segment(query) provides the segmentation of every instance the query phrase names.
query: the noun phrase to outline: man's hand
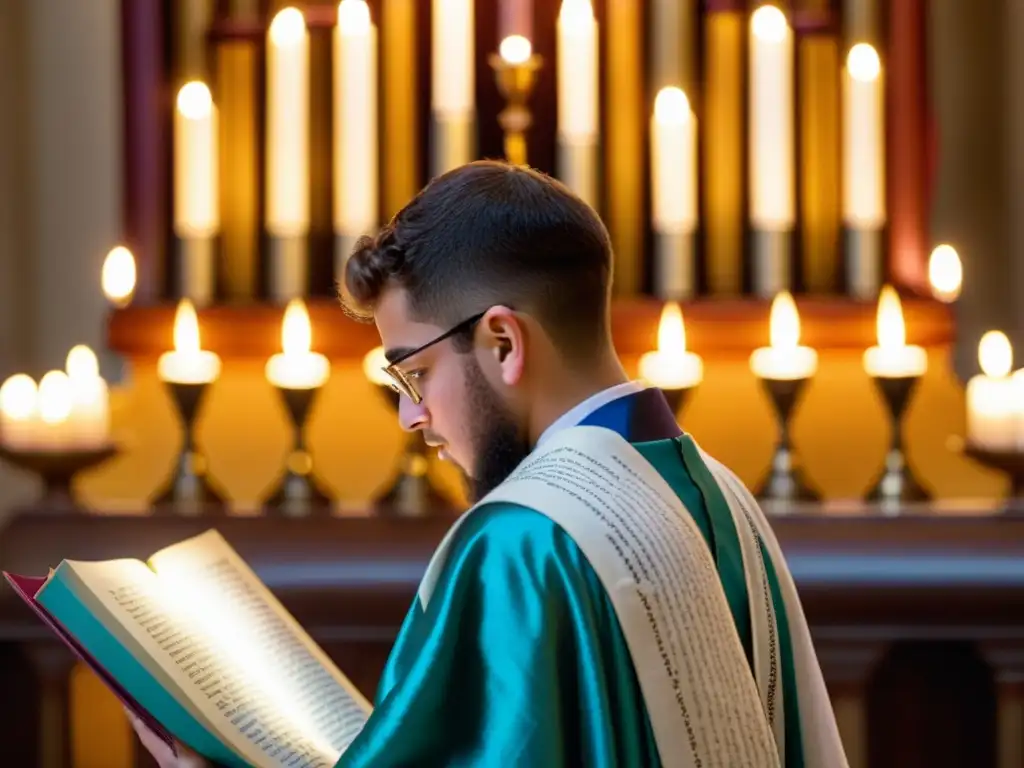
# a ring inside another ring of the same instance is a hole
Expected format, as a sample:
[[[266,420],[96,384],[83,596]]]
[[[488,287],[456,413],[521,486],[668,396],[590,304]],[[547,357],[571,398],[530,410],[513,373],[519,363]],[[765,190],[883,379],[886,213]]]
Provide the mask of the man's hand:
[[[146,750],[154,757],[160,768],[212,768],[211,764],[182,744],[176,743],[174,750],[150,729],[146,724],[132,713],[126,709],[129,721]]]

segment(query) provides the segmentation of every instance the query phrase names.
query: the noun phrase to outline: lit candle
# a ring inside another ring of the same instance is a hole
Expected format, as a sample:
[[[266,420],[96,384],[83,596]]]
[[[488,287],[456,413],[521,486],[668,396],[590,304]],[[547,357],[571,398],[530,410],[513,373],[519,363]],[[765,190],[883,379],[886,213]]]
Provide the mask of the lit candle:
[[[298,299],[293,299],[286,307],[282,324],[282,353],[276,354],[268,360],[265,371],[267,379],[275,386],[285,389],[311,389],[321,387],[329,377],[330,367],[327,358],[321,354],[311,352],[311,326],[305,303]]]
[[[499,39],[503,39],[510,36],[516,35],[531,39],[533,15],[532,0],[500,0]]]
[[[905,324],[900,299],[893,286],[885,285],[880,293],[876,318],[877,345],[865,351],[863,361],[865,371],[871,376],[877,378],[898,378],[922,376],[927,371],[927,356],[925,350],[918,346],[906,344]]]
[[[652,218],[653,229],[659,232],[694,232],[697,225],[697,202],[696,121],[686,94],[678,87],[665,87],[656,96],[651,126]]]
[[[278,12],[269,26],[267,48],[267,83],[266,152],[267,157],[266,206],[267,231],[272,235],[291,236],[307,234],[309,224],[309,56],[309,36],[303,15],[298,9],[289,7]]]
[[[182,86],[177,97],[174,119],[174,231],[180,237],[208,237],[216,234],[219,227],[217,116],[209,88],[203,82],[193,81]]]
[[[39,448],[45,451],[64,451],[72,447],[70,414],[73,406],[73,397],[70,381],[65,371],[48,371],[39,382],[37,404],[41,428],[39,436]]]
[[[970,445],[989,450],[1015,450],[1024,448],[1024,431],[1021,427],[1020,381],[1009,375],[1012,367],[1012,347],[1006,335],[999,331],[989,331],[982,336],[978,348],[978,357],[982,373],[971,378],[966,388],[967,420],[967,438]]]
[[[751,15],[750,30],[751,34],[749,67],[750,121],[750,214],[753,225],[760,230],[777,231],[790,229],[795,219],[794,180],[795,167],[794,156],[793,33],[783,12],[773,5],[762,5]]]
[[[879,229],[886,221],[884,170],[884,94],[879,57],[874,48],[867,43],[858,43],[850,49],[842,76],[843,96],[843,157],[844,223],[852,229]]]
[[[377,31],[371,20],[366,0],[342,0],[338,6],[337,24],[333,32],[334,87],[333,102],[334,128],[334,229],[336,234],[353,239],[372,230],[378,224],[378,136],[377,87]],[[345,257],[350,249],[343,247]]]
[[[433,0],[431,44],[431,74],[432,78],[431,107],[434,119],[434,144],[432,175],[438,175],[472,160],[474,142],[472,133],[475,108],[474,0]]]
[[[685,329],[681,308],[677,302],[668,302],[663,307],[659,323],[657,349],[643,354],[639,362],[639,374],[641,378],[656,387],[666,390],[689,389],[699,384],[703,378],[703,363],[701,358],[694,353],[687,351]]]
[[[16,374],[7,379],[0,388],[0,442],[5,448],[15,451],[30,451],[39,448],[41,427],[37,403],[38,397],[37,386],[34,380],[26,374]]]
[[[109,394],[107,384],[100,375],[97,357],[90,348],[84,345],[77,345],[70,350],[67,356],[65,369],[71,384],[72,398],[72,408],[69,417],[72,442],[77,448],[92,449],[104,446],[109,442]]]
[[[761,379],[780,380],[796,380],[810,378],[816,373],[818,360],[815,349],[799,345],[800,333],[800,323],[798,311],[792,296],[788,291],[782,291],[775,296],[771,307],[769,325],[770,346],[756,349],[751,355],[750,366],[753,373]]]
[[[951,303],[958,299],[961,291],[963,275],[961,260],[956,250],[948,244],[940,244],[934,248],[929,258],[928,271],[929,282],[932,294],[936,299],[945,303]]]
[[[590,0],[563,0],[557,23],[557,129],[559,166],[558,175],[566,185],[592,206],[597,206],[596,161],[596,149],[598,132],[598,31]]]
[[[204,384],[211,383],[219,377],[221,365],[219,357],[213,352],[202,350],[197,316],[193,304],[186,299],[179,302],[176,312],[174,327],[174,350],[162,354],[158,362],[158,376],[163,381],[182,384]]]
[[[123,246],[116,246],[105,257],[101,273],[101,284],[104,295],[111,304],[117,307],[124,307],[131,303],[134,293],[137,278],[135,261],[131,252]]]
[[[384,370],[389,364],[383,346],[377,346],[365,355],[363,359],[363,372],[367,379],[372,383],[379,386],[390,386],[392,382],[391,378]]]

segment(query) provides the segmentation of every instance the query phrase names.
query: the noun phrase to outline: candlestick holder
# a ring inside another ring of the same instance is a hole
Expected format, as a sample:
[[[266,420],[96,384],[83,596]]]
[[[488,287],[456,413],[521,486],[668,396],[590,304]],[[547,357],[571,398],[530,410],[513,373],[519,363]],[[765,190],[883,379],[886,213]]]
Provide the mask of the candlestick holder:
[[[209,476],[207,457],[199,450],[195,437],[195,420],[209,383],[191,383],[165,382],[182,423],[184,432],[183,443],[172,474],[165,486],[153,499],[152,504],[157,513],[187,516],[219,515],[224,513],[227,499],[212,483]]]
[[[542,57],[534,54],[522,62],[510,62],[498,54],[490,54],[489,63],[495,73],[498,90],[505,100],[506,106],[498,115],[498,121],[504,133],[504,146],[505,158],[511,165],[527,165],[527,148],[526,133],[532,124],[532,115],[527,105],[535,85],[537,74],[542,65]]]
[[[770,397],[779,430],[779,436],[772,458],[770,471],[757,494],[758,498],[767,501],[782,503],[817,501],[821,497],[806,481],[801,463],[792,445],[790,429],[791,417],[809,378],[789,379],[776,379],[762,378],[761,382]]]
[[[305,431],[310,410],[321,389],[317,387],[298,389],[275,387],[283,400],[293,428],[293,445],[287,457],[284,472],[263,503],[264,511],[271,516],[296,518],[311,517],[328,517],[332,514],[333,500],[320,484],[313,471],[313,461],[305,440]]]
[[[31,510],[52,514],[87,513],[91,511],[79,501],[73,490],[73,481],[81,472],[96,468],[120,452],[113,443],[93,448],[70,448],[58,450],[26,450],[0,446],[0,458],[13,466],[37,475],[43,486],[41,496],[31,505]]]
[[[891,441],[886,454],[882,471],[867,497],[868,501],[879,503],[884,507],[891,507],[903,504],[928,500],[931,496],[917,479],[908,463],[904,446],[903,417],[914,390],[920,380],[920,376],[886,377],[872,376],[872,380],[881,394],[886,407],[891,427]]]
[[[996,450],[967,443],[963,449],[965,455],[989,468],[1001,471],[1007,474],[1011,483],[1009,494],[1003,506],[1003,513],[1024,514],[1024,450]]]
[[[439,492],[429,478],[428,448],[421,433],[417,431],[408,436],[397,465],[397,471],[388,488],[374,499],[373,506],[376,513],[383,516],[410,517],[426,517],[453,509],[451,502]],[[390,386],[376,385],[379,391],[396,413],[399,405],[399,396]]]

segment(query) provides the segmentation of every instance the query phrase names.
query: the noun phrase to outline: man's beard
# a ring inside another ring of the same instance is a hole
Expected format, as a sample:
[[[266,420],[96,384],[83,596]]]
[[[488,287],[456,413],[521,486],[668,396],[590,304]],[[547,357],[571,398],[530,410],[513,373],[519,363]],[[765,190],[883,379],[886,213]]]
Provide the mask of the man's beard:
[[[513,414],[486,380],[475,358],[468,354],[465,370],[467,402],[469,418],[470,440],[474,456],[471,471],[464,474],[467,495],[473,504],[503,482],[531,451],[527,434],[517,423]]]

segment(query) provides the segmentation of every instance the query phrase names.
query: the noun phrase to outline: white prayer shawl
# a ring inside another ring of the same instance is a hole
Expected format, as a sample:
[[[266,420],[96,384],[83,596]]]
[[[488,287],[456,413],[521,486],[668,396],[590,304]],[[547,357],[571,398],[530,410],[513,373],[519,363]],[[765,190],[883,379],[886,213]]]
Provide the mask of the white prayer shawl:
[[[506,501],[535,509],[560,525],[583,551],[608,593],[626,638],[647,708],[662,764],[667,768],[770,768],[785,765],[785,704],[783,690],[776,621],[758,536],[772,559],[786,608],[792,642],[804,757],[806,768],[846,768],[847,764],[830,703],[795,586],[769,524],[755,499],[732,472],[701,451],[701,455],[726,499],[739,537],[749,598],[754,652],[754,674],[749,667],[711,554],[696,523],[672,489],[648,461],[620,435],[603,427],[575,427],[560,431],[536,449],[506,481],[464,514],[448,533],[431,559],[418,593],[425,608],[441,573],[452,538],[462,520],[487,503]]]

